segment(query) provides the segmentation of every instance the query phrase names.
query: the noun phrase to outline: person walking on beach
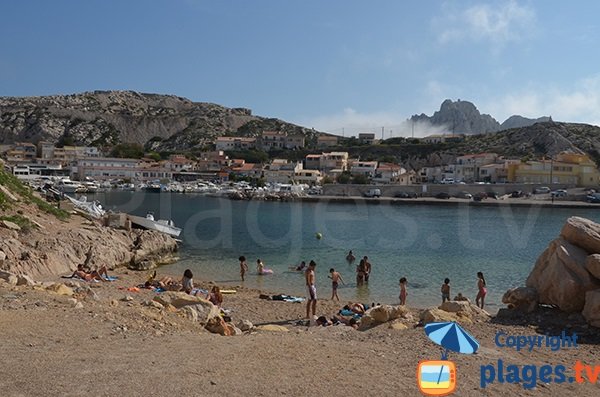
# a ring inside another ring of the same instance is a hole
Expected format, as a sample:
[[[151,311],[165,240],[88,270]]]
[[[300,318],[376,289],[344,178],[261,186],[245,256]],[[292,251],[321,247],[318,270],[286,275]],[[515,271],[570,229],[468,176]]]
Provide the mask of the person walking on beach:
[[[449,282],[450,282],[449,278],[445,278],[444,283],[441,287],[442,301],[443,304],[446,301],[450,301],[450,289]]]
[[[407,279],[406,277],[402,277],[399,281],[400,289],[400,293],[399,297],[400,301],[400,305],[405,305],[406,301],[407,292],[406,288],[407,284]]]
[[[371,265],[369,261],[367,256],[364,256],[364,282],[367,283],[368,283],[370,274],[371,272]]]
[[[484,308],[484,302],[486,294],[487,294],[486,283],[484,276],[482,272],[478,272],[477,274],[478,280],[478,293],[476,297],[476,305],[482,309]],[[479,303],[481,300],[481,306]]]
[[[248,267],[245,256],[241,256],[239,257],[240,267],[240,274],[242,281],[245,281],[245,274],[248,270]]]
[[[337,291],[339,283],[340,282],[342,282],[345,286],[345,283],[342,278],[340,273],[334,270],[336,269],[332,268],[331,268],[329,272],[330,272],[330,276],[328,276],[332,281],[332,293],[331,300],[334,300],[334,298],[337,298],[338,302],[340,300]]]
[[[351,249],[346,257],[346,260],[348,264],[348,265],[352,265],[354,262],[356,258],[355,257],[352,250]]]
[[[308,295],[307,297],[306,316],[309,319],[311,319],[310,314],[312,308],[312,316],[315,317],[316,313],[317,295],[315,281],[315,271],[316,263],[312,259],[309,264],[308,269],[305,273],[305,277]]]

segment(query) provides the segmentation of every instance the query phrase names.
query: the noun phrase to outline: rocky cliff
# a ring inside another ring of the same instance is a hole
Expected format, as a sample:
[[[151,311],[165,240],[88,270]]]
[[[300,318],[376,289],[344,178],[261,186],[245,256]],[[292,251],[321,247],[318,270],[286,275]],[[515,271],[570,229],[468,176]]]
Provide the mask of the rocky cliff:
[[[177,249],[177,243],[173,238],[157,232],[135,230],[127,231],[105,227],[95,221],[90,221],[77,215],[69,215],[69,211],[59,210],[42,200],[13,177],[0,170],[0,279],[10,274],[21,275],[28,275],[35,278],[72,273],[78,264],[87,262],[92,269],[105,264],[110,270],[120,266],[129,266],[135,268],[143,268],[156,264],[170,261],[172,255]]]
[[[37,142],[43,140],[55,143],[101,146],[108,146],[126,142],[147,145],[151,150],[184,151],[202,147],[223,134],[243,135],[257,135],[264,129],[273,128],[306,135],[309,141],[316,139],[316,131],[278,120],[254,116],[248,108],[227,108],[216,104],[193,102],[185,98],[169,95],[147,94],[128,91],[95,91],[80,94],[37,97],[0,97],[0,143],[11,143],[17,141]]]
[[[542,117],[535,119],[531,119],[516,115],[510,117],[501,124],[488,114],[481,114],[475,105],[471,102],[458,100],[455,102],[447,98],[441,105],[440,110],[435,112],[431,117],[424,114],[411,116],[411,120],[417,122],[427,122],[435,126],[442,126],[446,128],[449,133],[477,134],[496,132],[512,128],[516,128],[530,126],[539,122],[552,121],[550,117]]]

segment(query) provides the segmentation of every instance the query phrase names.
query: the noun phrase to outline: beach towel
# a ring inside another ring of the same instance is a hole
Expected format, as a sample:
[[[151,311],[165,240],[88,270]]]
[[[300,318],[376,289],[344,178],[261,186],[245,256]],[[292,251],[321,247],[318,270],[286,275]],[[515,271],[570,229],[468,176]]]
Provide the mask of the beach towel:
[[[118,277],[116,276],[102,276],[104,280],[109,281],[114,281],[118,280]]]
[[[279,295],[274,295],[270,298],[276,301],[282,301],[295,303],[302,302],[306,299],[302,297],[297,297],[286,295],[281,294]]]

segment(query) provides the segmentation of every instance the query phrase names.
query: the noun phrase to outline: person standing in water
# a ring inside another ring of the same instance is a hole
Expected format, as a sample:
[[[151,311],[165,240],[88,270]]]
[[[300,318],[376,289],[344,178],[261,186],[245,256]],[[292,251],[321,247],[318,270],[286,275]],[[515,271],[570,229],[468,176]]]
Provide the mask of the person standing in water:
[[[364,282],[367,283],[368,283],[371,271],[371,264],[369,261],[367,256],[364,256]]]
[[[247,265],[245,256],[241,256],[239,257],[240,267],[240,274],[242,281],[245,281],[245,274],[248,270],[248,265]]]
[[[306,317],[311,320],[310,314],[312,308],[312,316],[315,317],[316,313],[317,295],[315,281],[315,271],[316,263],[311,259],[307,270],[305,273],[305,277],[308,295],[307,296]]]
[[[407,279],[406,277],[402,277],[399,281],[400,289],[400,293],[399,297],[400,301],[400,305],[405,305],[406,301],[407,292],[406,288],[407,284]]]
[[[342,282],[345,286],[345,283],[342,278],[340,273],[334,270],[336,269],[332,268],[330,270],[330,276],[328,276],[332,281],[332,293],[331,300],[334,300],[334,298],[337,298],[338,302],[340,300],[337,291],[339,283],[340,282]]]
[[[486,282],[484,276],[482,272],[478,272],[477,274],[478,280],[477,287],[478,285],[478,293],[476,297],[476,305],[482,309],[484,308],[484,303],[485,297],[487,293]],[[481,300],[481,306],[479,303]]]
[[[445,278],[444,283],[441,287],[442,301],[443,304],[446,301],[450,301],[450,289],[449,282],[450,282],[449,278]]]

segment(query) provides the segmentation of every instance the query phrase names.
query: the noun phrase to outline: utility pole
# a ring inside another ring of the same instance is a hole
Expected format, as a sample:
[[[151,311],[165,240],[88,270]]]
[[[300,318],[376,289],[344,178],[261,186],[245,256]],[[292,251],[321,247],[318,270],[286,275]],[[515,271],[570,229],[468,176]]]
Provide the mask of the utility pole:
[[[382,140],[384,140],[384,128],[382,125],[381,129],[382,133]]]

